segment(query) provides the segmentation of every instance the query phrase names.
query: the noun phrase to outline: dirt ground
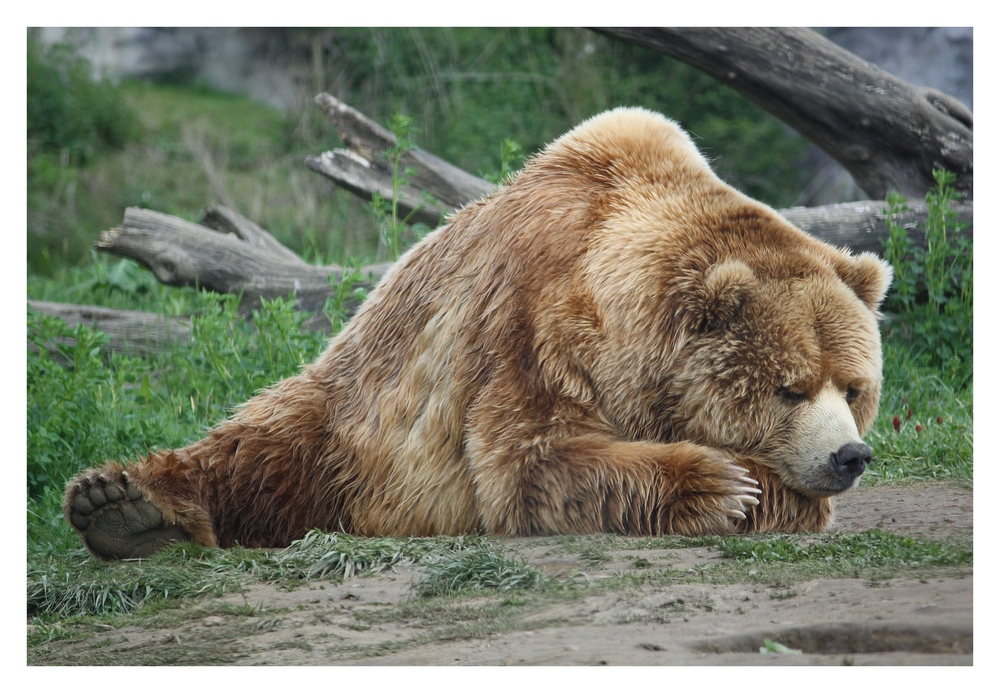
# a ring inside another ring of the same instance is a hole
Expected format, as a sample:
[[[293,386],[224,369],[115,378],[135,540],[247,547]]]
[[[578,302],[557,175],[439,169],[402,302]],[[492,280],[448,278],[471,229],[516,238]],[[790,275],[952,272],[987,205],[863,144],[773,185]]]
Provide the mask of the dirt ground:
[[[191,608],[167,611],[143,624],[111,629],[83,639],[55,642],[35,648],[32,664],[451,665],[915,665],[972,665],[973,571],[947,570],[875,583],[864,579],[811,579],[786,585],[701,583],[662,585],[625,584],[607,589],[588,589],[571,596],[510,596],[414,600],[410,588],[417,569],[405,568],[373,576],[351,579],[339,585],[317,582],[291,592],[260,585],[244,594],[206,599]],[[940,539],[972,535],[972,492],[946,483],[866,488],[846,495],[839,501],[835,529],[858,533],[873,528],[906,536]],[[584,537],[573,541],[549,538],[508,541],[510,548],[551,576],[565,576],[583,570],[597,583],[628,571],[696,568],[724,561],[713,548],[605,551],[596,565]],[[802,653],[759,652],[765,637]]]

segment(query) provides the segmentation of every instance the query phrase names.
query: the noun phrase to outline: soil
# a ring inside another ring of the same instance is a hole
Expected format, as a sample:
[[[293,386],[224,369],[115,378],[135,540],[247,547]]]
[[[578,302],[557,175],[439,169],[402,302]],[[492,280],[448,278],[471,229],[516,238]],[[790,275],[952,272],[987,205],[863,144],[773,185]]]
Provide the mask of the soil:
[[[419,569],[405,568],[335,584],[318,581],[291,592],[260,584],[245,593],[203,600],[193,606],[163,612],[142,622],[32,648],[32,664],[203,664],[286,665],[313,664],[408,665],[972,665],[973,579],[971,567],[910,573],[882,581],[818,577],[782,584],[646,584],[622,581],[565,595],[512,595],[414,600],[411,585]],[[944,540],[972,536],[972,491],[941,482],[862,488],[839,499],[834,531],[861,532],[876,527],[895,534]],[[671,568],[691,571],[724,561],[713,547],[619,551],[600,549],[597,562],[585,538],[549,538],[508,540],[508,547],[547,574],[561,578],[583,570],[596,585],[626,573]],[[797,652],[760,652],[765,637]]]

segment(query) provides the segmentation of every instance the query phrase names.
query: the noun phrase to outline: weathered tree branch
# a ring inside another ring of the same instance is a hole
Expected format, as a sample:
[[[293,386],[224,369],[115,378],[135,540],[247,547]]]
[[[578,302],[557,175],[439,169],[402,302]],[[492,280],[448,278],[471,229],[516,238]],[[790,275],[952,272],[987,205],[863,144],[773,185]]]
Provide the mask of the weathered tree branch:
[[[386,150],[396,145],[397,141],[393,134],[358,111],[328,94],[322,93],[314,99],[324,114],[334,125],[348,149],[337,149],[306,159],[306,166],[328,178],[368,200],[377,191],[387,200],[392,200],[392,169],[384,154]],[[415,148],[401,155],[400,169],[411,168],[414,172],[407,185],[400,190],[397,200],[402,216],[412,214],[411,221],[424,223],[436,228],[444,215],[490,192],[495,186],[419,148]],[[424,193],[432,198],[434,202],[428,202]]]
[[[603,28],[598,32],[652,49],[695,66],[788,123],[842,164],[871,199],[882,199],[893,189],[908,197],[919,198],[933,186],[932,169],[941,167],[957,174],[955,189],[973,199],[973,115],[960,101],[938,91],[909,84],[846,51],[811,30],[799,28]]]
[[[273,252],[279,258],[296,264],[304,262],[299,256],[276,240],[272,235],[253,222],[226,207],[219,205],[207,207],[200,224],[225,234],[231,234],[262,250]]]

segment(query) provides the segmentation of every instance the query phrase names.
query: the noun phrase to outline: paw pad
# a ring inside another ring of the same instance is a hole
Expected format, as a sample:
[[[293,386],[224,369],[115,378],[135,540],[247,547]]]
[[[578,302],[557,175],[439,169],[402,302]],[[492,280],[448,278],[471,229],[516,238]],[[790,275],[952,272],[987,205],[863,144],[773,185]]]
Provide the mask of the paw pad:
[[[96,555],[107,560],[145,557],[162,548],[165,544],[176,541],[188,541],[192,538],[179,525],[165,521],[161,509],[145,498],[139,486],[128,478],[127,471],[117,475],[104,474],[91,474],[79,479],[69,492],[68,520],[82,535],[89,549]]]

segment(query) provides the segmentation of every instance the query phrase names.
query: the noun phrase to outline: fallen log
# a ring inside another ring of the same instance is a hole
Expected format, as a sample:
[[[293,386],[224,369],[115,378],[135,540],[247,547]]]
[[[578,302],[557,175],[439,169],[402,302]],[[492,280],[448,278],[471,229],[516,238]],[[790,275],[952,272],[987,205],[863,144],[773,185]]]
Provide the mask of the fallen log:
[[[910,198],[920,197],[934,185],[933,168],[944,168],[957,174],[955,188],[971,201],[973,197],[973,114],[960,101],[937,90],[914,86],[866,62],[813,31],[802,28],[697,28],[598,28],[600,33],[658,51],[698,68],[786,122],[823,149],[850,172],[859,186],[874,200],[883,199],[893,189]]]
[[[308,264],[254,223],[228,208],[216,206],[207,209],[202,225],[151,210],[132,207],[126,209],[123,225],[103,232],[94,246],[98,250],[134,260],[151,271],[163,284],[209,289],[217,293],[242,294],[241,311],[247,313],[260,305],[260,299],[293,296],[299,309],[320,313],[326,298],[331,292],[331,282],[338,284],[343,281],[345,270],[338,265],[318,266]],[[371,288],[392,263],[382,263],[361,268],[362,280],[351,287]],[[356,301],[349,300],[348,310],[355,308]]]
[[[187,319],[169,317],[154,313],[110,309],[101,307],[28,300],[28,308],[36,312],[60,318],[69,325],[83,324],[95,328],[108,335],[110,340],[106,347],[112,351],[123,352],[138,356],[145,356],[167,348],[171,344],[188,341],[190,337],[190,323]],[[72,346],[73,340],[66,341],[66,346]],[[29,342],[28,348],[34,350],[34,345]]]

